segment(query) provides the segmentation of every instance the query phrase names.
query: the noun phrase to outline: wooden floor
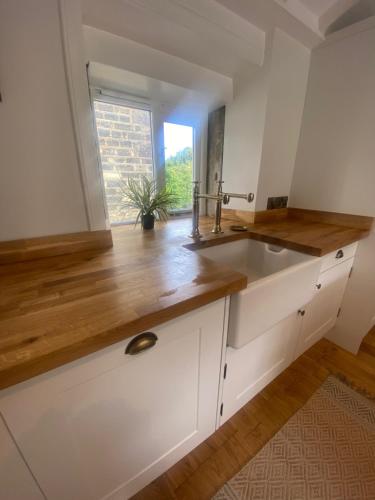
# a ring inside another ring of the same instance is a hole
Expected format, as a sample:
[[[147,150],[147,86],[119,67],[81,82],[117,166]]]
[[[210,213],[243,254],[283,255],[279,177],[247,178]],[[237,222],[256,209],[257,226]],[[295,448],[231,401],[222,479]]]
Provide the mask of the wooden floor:
[[[310,349],[246,405],[209,438],[165,473],[132,498],[139,500],[156,500],[185,499],[194,500],[209,499],[228,480],[242,468],[307,400],[330,373],[349,381],[354,387],[370,396],[375,397],[375,327],[363,341],[359,354],[355,356],[343,350],[324,338]]]

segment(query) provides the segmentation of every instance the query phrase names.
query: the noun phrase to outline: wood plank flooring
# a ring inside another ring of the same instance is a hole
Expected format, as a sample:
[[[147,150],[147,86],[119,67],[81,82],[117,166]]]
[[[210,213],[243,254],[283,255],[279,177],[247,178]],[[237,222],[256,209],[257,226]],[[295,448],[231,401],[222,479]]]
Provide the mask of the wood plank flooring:
[[[375,327],[366,337],[357,356],[350,354],[324,338],[311,348],[204,442],[165,473],[133,497],[133,500],[207,500],[228,480],[242,468],[307,400],[330,373],[350,382],[355,388],[371,397],[375,397]]]

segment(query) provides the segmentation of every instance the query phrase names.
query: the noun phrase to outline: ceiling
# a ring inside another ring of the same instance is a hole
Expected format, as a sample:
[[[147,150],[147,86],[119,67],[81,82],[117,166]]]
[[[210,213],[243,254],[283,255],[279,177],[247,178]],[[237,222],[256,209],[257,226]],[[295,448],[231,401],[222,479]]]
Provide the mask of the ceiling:
[[[214,0],[82,0],[83,10],[83,24],[121,36],[142,44],[228,76],[232,76],[246,64],[262,65],[266,38],[264,31],[220,5]]]
[[[320,35],[324,36],[338,30],[348,26],[375,14],[375,0],[274,0],[281,6],[297,19],[313,31]]]
[[[334,21],[327,29],[326,34],[330,34],[336,31],[340,30],[357,22],[361,21],[370,17],[375,16],[375,0],[359,0],[353,7],[349,9],[341,16]]]
[[[266,46],[267,34],[278,28],[297,40],[309,49],[316,47],[331,33],[375,14],[375,0],[105,0],[82,0],[83,12],[83,24],[126,38],[138,43],[177,57],[227,76],[232,77],[246,67],[256,67],[262,65]]]

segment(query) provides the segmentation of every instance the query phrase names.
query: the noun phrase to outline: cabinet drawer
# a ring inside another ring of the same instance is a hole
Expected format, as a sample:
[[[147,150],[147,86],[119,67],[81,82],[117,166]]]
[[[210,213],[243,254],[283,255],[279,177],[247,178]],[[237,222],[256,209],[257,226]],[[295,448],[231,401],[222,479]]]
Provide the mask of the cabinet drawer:
[[[334,266],[354,257],[357,249],[358,244],[357,242],[350,245],[348,245],[328,254],[324,257],[322,259],[321,274]]]

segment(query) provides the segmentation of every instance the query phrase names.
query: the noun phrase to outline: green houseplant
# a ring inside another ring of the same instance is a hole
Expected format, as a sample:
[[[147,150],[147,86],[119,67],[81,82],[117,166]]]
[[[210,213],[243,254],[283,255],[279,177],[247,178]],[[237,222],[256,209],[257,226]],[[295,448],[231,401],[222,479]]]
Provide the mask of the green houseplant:
[[[154,229],[155,216],[160,220],[167,220],[168,216],[168,211],[176,202],[176,197],[165,188],[158,188],[155,181],[144,175],[140,180],[129,178],[122,189],[124,196],[121,204],[123,209],[136,209],[139,211],[137,215],[135,224],[141,221],[143,229]]]

